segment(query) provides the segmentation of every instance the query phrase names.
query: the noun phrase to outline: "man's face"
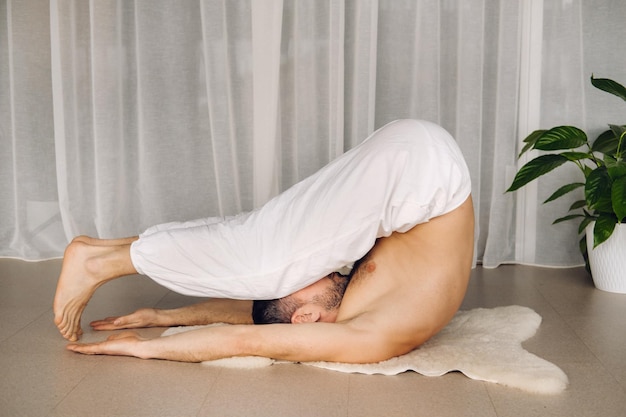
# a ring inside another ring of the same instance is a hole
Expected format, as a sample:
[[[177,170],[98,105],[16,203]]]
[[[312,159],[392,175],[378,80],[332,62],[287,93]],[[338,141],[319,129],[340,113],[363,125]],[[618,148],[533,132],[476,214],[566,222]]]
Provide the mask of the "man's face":
[[[313,321],[328,322],[335,322],[344,293],[348,283],[348,277],[336,273],[332,273],[313,284],[291,295],[296,297],[310,309],[316,312],[317,319]]]
[[[322,280],[324,287],[320,289],[320,293],[313,297],[313,302],[319,304],[328,310],[337,310],[341,302],[348,283],[348,278],[337,273],[332,273]]]

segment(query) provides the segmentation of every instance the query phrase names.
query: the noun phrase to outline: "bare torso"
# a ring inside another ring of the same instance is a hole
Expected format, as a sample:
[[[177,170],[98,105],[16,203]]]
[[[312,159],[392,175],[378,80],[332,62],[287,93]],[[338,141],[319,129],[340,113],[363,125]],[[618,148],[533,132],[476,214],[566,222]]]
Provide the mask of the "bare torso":
[[[356,272],[346,291],[336,321],[374,328],[384,336],[394,341],[395,354],[405,353],[421,344],[447,324],[460,306],[466,290],[472,263],[474,218],[471,197],[464,204],[452,212],[415,227],[404,234],[396,233],[387,238],[380,239]]]

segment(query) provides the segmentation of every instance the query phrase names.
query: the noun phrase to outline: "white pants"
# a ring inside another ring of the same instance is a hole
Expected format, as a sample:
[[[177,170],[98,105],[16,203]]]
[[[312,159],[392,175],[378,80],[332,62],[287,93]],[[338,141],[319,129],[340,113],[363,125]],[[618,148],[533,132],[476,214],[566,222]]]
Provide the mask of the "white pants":
[[[442,128],[429,122],[410,120],[399,120],[384,126],[359,145],[336,159],[315,174],[292,187],[255,211],[230,218],[208,218],[185,223],[170,223],[149,228],[131,247],[131,259],[138,272],[179,293],[196,296],[238,299],[272,299],[286,296],[363,257],[373,246],[377,238],[389,236],[393,232],[406,232],[416,225],[454,210],[468,198],[471,188],[468,170],[458,147],[453,138]]]

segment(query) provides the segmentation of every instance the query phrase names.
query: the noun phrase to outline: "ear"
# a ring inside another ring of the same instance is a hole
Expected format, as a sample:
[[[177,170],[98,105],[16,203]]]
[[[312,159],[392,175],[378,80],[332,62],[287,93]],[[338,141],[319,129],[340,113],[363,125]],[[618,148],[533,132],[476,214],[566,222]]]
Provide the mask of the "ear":
[[[305,304],[297,309],[292,315],[291,320],[292,324],[306,323],[310,323],[319,321],[321,317],[321,308],[313,304]]]

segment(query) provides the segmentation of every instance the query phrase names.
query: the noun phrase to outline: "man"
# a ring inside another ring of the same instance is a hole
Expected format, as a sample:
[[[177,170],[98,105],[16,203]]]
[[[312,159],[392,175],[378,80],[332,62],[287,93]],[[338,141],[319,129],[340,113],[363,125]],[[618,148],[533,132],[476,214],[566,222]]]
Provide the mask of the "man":
[[[432,123],[403,119],[386,125],[353,149],[254,212],[223,220],[211,219],[152,227],[139,237],[109,241],[78,237],[68,246],[54,302],[55,322],[64,337],[74,342],[80,336],[80,315],[94,291],[106,281],[138,272],[173,290],[185,294],[237,300],[270,300],[287,305],[289,321],[298,325],[278,323],[261,326],[239,325],[206,328],[155,339],[143,339],[133,332],[125,332],[95,344],[70,343],[67,348],[80,353],[121,355],[195,362],[234,356],[262,356],[295,361],[376,362],[411,351],[437,333],[453,317],[464,297],[472,265],[474,220],[468,171],[460,151],[448,133]],[[222,301],[237,304],[230,321],[223,303],[208,303],[173,312],[153,311],[159,325],[192,324],[222,321],[249,323],[250,303]],[[345,278],[333,272],[360,259],[338,306],[319,301],[328,288],[345,284]],[[96,330],[155,324],[145,317],[147,309],[127,316],[92,323]],[[176,314],[176,323],[159,319]]]

